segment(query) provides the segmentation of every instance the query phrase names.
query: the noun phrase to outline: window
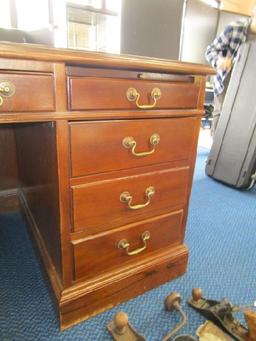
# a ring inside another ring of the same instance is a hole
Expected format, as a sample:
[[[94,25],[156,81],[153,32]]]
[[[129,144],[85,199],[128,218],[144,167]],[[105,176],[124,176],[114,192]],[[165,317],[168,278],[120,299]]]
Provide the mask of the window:
[[[0,27],[7,28],[15,28],[26,31],[49,28],[54,38],[54,45],[60,47],[67,47],[116,53],[120,53],[120,24],[121,0],[2,0],[0,15]]]
[[[11,24],[10,7],[10,1],[8,0],[4,0],[6,1],[2,1],[1,6],[0,15],[0,19],[1,27],[4,28],[11,28]]]
[[[37,29],[44,28],[49,26],[49,13],[48,0],[16,0],[17,22],[17,28],[23,30],[32,30]]]
[[[117,0],[106,0],[106,3],[105,1],[106,6],[105,6],[107,10],[115,12],[118,12],[116,13],[120,12],[121,1]]]
[[[103,5],[102,0],[68,0],[69,3],[72,3],[78,5],[86,6],[90,6],[96,9],[99,9],[103,7]]]
[[[218,0],[201,0],[202,2],[210,6],[215,8],[219,8],[220,2],[222,1]]]
[[[121,2],[120,0],[111,1],[87,0],[72,0],[72,2],[68,1],[67,6],[67,16],[68,38],[68,47],[89,50],[109,52],[116,53],[120,53],[120,24]]]
[[[0,21],[0,27],[5,28],[17,28],[23,30],[31,30],[45,27],[44,28],[49,26],[49,0],[1,0]]]

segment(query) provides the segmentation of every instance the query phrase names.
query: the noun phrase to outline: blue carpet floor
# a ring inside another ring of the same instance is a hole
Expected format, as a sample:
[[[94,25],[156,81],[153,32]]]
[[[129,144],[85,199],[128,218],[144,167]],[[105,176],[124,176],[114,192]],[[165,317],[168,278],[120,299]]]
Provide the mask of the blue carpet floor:
[[[249,191],[239,191],[228,187],[205,176],[204,168],[208,150],[200,149],[198,154],[190,206],[186,237],[186,242],[190,250],[190,254],[188,270],[184,276],[110,310],[61,333],[58,328],[58,323],[47,279],[45,277],[25,229],[25,225],[20,216],[8,214],[0,216],[0,340],[90,340],[111,340],[105,327],[116,311],[122,310],[128,313],[131,323],[150,341],[159,341],[179,320],[179,316],[175,313],[167,313],[163,307],[163,300],[171,291],[179,291],[183,297],[182,305],[188,316],[189,323],[181,332],[194,334],[197,327],[205,320],[185,304],[190,295],[192,287],[199,286],[203,288],[206,297],[218,299],[225,297],[229,298],[232,303],[243,304],[255,302],[256,297],[256,189]]]

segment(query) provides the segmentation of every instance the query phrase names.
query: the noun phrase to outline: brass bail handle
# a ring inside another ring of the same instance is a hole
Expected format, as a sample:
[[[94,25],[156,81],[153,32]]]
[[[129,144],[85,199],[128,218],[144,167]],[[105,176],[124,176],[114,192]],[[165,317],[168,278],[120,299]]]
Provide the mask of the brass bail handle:
[[[130,251],[129,249],[130,247],[130,243],[125,239],[120,240],[118,244],[118,248],[120,249],[124,249],[125,250],[127,255],[129,256],[133,256],[138,254],[144,251],[147,247],[147,242],[150,238],[150,233],[149,231],[145,231],[141,236],[141,241],[142,239],[143,246],[137,249]]]
[[[147,199],[146,203],[142,204],[140,204],[132,205],[133,196],[128,192],[123,192],[120,196],[120,202],[129,204],[128,205],[129,209],[133,210],[137,210],[143,208],[147,206],[151,203],[151,198],[155,193],[155,189],[153,186],[149,186],[151,187],[146,188],[145,193],[145,197],[146,195]]]
[[[145,105],[139,104],[140,94],[135,88],[129,88],[126,93],[126,98],[127,96],[128,101],[133,102],[135,101],[137,107],[141,109],[151,109],[155,107],[157,103],[157,102],[161,97],[161,90],[158,88],[153,88],[153,90],[151,92],[151,97],[153,100],[154,101],[153,104],[147,104]]]
[[[137,152],[135,151],[137,144],[136,140],[131,136],[125,137],[122,142],[122,144],[125,148],[130,149],[132,154],[137,157],[142,157],[153,154],[155,151],[156,145],[159,144],[160,140],[160,138],[159,134],[155,133],[153,134],[152,134],[149,140],[150,143],[153,148],[151,150],[144,152]]]

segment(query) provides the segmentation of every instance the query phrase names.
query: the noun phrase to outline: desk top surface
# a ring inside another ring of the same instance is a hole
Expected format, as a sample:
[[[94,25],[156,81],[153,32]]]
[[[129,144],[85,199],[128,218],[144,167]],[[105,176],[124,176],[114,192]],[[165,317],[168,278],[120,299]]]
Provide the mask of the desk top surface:
[[[0,58],[22,59],[31,60],[37,60],[49,62],[63,62],[69,65],[85,65],[103,67],[119,68],[147,70],[158,72],[170,72],[182,74],[205,75],[215,74],[214,69],[208,65],[191,63],[174,60],[161,59],[128,55],[121,55],[97,52],[91,52],[78,50],[54,48],[51,48],[40,45],[0,42]]]

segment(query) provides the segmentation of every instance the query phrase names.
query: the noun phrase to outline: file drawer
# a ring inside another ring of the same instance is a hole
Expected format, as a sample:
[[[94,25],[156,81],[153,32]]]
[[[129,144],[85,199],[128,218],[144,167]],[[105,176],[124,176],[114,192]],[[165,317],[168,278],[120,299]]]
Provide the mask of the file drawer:
[[[71,160],[71,176],[75,177],[84,175],[143,166],[171,161],[182,160],[187,160],[191,157],[193,140],[197,126],[197,119],[193,118],[165,118],[167,119],[136,120],[121,120],[71,123],[70,128]]]
[[[151,217],[169,212],[176,206],[183,206],[187,199],[189,179],[189,167],[166,169],[159,171],[133,175],[78,185],[72,187],[73,211],[73,217],[74,231],[79,231],[83,230],[87,235],[98,233]]]
[[[122,267],[132,262],[143,259],[152,253],[161,249],[176,245],[181,244],[182,240],[181,226],[182,224],[183,210],[170,213],[138,223],[131,224],[114,231],[100,234],[93,238],[89,238],[82,240],[73,241],[74,258],[75,278],[89,277],[107,271],[116,267]]]
[[[54,111],[55,109],[54,82],[53,75],[49,73],[0,73],[0,112],[19,112]]]
[[[165,82],[142,80],[134,80],[105,78],[89,77],[68,77],[69,95],[69,106],[70,110],[93,110],[126,109],[130,110],[139,109],[181,109],[187,108],[191,109],[197,107],[199,92],[200,87],[197,84],[188,82]]]

